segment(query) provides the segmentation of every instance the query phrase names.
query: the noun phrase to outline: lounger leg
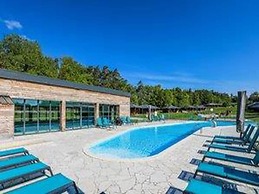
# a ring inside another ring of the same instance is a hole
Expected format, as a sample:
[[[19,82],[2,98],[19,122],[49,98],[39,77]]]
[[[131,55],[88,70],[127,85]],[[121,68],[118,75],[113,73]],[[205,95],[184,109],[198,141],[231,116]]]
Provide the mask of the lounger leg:
[[[204,162],[204,161],[206,157],[207,156],[203,156],[202,160],[200,161],[203,162]]]
[[[51,168],[46,169],[50,172],[51,176],[53,176],[53,172],[52,172]]]
[[[79,194],[79,191],[74,181],[73,182],[73,183],[76,193]]]
[[[210,151],[210,147],[208,146],[207,152]]]
[[[213,143],[215,140],[215,136],[214,136],[211,143]]]
[[[197,176],[198,172],[196,169],[194,176],[192,177],[195,178]]]
[[[53,173],[50,167],[48,168],[46,168],[46,169],[42,171],[46,176],[48,176],[45,171],[47,171],[45,170],[49,171],[50,175],[53,176]]]

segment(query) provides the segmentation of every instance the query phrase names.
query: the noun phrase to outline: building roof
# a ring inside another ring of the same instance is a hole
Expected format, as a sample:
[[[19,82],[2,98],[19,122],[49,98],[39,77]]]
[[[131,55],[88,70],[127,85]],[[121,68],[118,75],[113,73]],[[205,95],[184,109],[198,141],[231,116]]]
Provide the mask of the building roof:
[[[148,108],[153,109],[158,109],[160,108],[152,105],[139,105],[139,108],[144,109],[150,109]]]
[[[130,108],[141,108],[141,106],[140,105],[132,104],[131,103]]]
[[[180,109],[180,107],[175,106],[171,105],[163,108],[164,109]]]
[[[259,102],[255,102],[249,105],[248,104],[248,108],[253,109],[259,109]]]
[[[196,108],[201,109],[205,109],[207,108],[203,105],[199,105],[197,106],[196,107]]]
[[[190,106],[187,106],[187,108],[194,109],[198,108],[197,107],[192,105],[188,105]]]
[[[29,82],[34,83],[47,85],[54,86],[70,88],[81,90],[86,90],[96,92],[111,94],[115,95],[122,96],[130,97],[132,95],[130,93],[118,90],[106,88],[98,86],[95,86],[77,83],[64,80],[56,79],[43,76],[37,76],[26,73],[22,73],[20,72],[2,69],[0,69],[0,78],[8,79],[12,80]]]
[[[206,106],[221,106],[223,104],[221,103],[210,103],[206,104]]]

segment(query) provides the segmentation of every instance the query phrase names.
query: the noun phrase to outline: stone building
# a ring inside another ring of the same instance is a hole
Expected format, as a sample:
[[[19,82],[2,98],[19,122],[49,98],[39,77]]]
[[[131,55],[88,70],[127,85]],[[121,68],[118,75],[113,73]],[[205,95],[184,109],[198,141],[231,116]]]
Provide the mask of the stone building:
[[[118,116],[130,116],[130,94],[125,92],[101,87],[75,83],[67,81],[40,76],[36,76],[24,73],[0,69],[0,137],[8,136],[30,134],[47,132],[73,130],[76,129],[86,129],[95,125],[96,118],[101,117],[105,117],[110,119],[114,119]]]

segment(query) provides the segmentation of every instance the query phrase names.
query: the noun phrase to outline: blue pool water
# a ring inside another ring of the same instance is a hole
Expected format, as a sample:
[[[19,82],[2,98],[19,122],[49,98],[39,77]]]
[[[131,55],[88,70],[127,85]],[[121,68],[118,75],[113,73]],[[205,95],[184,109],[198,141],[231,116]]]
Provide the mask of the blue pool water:
[[[147,127],[138,128],[124,132],[109,139],[101,142],[90,147],[90,152],[100,157],[113,158],[140,158],[147,157],[155,155],[159,153],[181,140],[203,127],[207,127],[211,126],[211,121],[203,121],[201,122],[197,122],[177,124],[159,126]],[[217,121],[217,126],[226,126],[235,125],[235,122],[223,121]]]

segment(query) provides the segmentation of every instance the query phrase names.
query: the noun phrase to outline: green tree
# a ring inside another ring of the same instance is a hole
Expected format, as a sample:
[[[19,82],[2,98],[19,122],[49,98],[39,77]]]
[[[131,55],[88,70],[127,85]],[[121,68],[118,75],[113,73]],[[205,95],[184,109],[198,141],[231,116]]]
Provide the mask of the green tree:
[[[58,73],[58,64],[56,60],[49,57],[44,56],[39,45],[36,41],[31,41],[27,39],[17,35],[6,35],[0,43],[0,67],[2,68],[19,71],[21,72],[25,72],[36,75],[42,75],[50,77],[57,77]]]
[[[253,92],[249,97],[248,101],[249,100],[251,102],[259,102],[259,92]]]
[[[87,69],[77,62],[75,61],[70,57],[63,57],[61,60],[61,65],[59,74],[59,78],[62,79],[79,83],[90,84],[92,84],[93,77],[88,73]]]
[[[192,94],[191,92],[191,105],[200,105],[201,103],[201,102],[200,98],[199,93],[198,94],[195,90]]]

